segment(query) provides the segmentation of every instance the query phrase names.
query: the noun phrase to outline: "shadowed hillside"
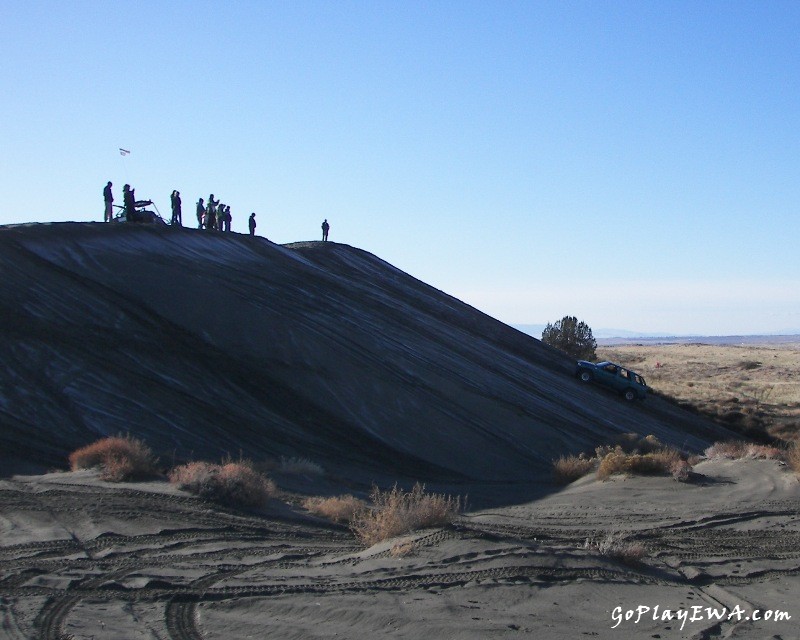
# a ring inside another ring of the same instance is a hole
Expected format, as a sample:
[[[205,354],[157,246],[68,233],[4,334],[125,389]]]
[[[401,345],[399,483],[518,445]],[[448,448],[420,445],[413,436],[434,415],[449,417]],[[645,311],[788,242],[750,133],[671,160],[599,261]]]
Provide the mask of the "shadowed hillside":
[[[366,252],[342,244],[310,242],[281,246],[250,236],[129,225],[65,223],[0,227],[0,258],[2,262],[0,441],[4,458],[63,466],[67,452],[100,436],[122,432],[141,437],[164,457],[215,457],[242,452],[248,456],[306,456],[344,476],[364,479],[381,472],[411,475],[424,479],[526,480],[548,472],[553,457],[589,448],[619,432],[653,433],[664,442],[697,449],[721,435],[715,426],[655,398],[633,406],[602,390],[583,386],[572,377],[573,362],[536,340],[415,279]]]

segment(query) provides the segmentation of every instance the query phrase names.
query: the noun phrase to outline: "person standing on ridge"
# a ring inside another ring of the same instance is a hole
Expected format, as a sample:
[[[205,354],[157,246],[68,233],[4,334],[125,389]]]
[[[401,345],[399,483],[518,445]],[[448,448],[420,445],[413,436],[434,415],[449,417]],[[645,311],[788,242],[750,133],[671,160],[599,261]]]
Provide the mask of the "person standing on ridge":
[[[328,234],[330,227],[329,223],[328,222],[326,218],[321,225],[322,231],[322,240],[327,242],[328,238]]]
[[[111,187],[113,182],[109,181],[103,190],[103,193],[105,205],[104,218],[104,222],[111,222],[113,218],[113,200],[114,200]]]
[[[123,201],[125,214],[127,222],[136,222],[136,213],[135,209],[136,205],[134,190],[126,183],[123,188]]]
[[[182,226],[181,200],[179,191],[174,190],[171,195],[172,214],[171,225]]]
[[[212,193],[209,197],[206,209],[206,224],[205,226],[207,230],[212,230],[216,229],[217,204],[219,206],[219,200],[214,200],[214,194]]]
[[[196,213],[198,224],[198,229],[203,229],[203,218],[205,214],[205,209],[204,200],[201,196],[197,203],[196,209]]]
[[[254,236],[256,227],[255,212],[253,212],[250,216],[248,222],[250,236]]]

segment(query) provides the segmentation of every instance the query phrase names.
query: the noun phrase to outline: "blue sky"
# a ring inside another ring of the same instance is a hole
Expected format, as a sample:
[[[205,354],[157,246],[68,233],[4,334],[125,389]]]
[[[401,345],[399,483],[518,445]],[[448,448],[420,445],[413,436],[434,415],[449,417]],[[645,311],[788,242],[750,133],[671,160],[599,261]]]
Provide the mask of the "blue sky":
[[[299,2],[44,2],[11,0],[0,5],[3,98],[0,102],[0,223],[102,219],[102,187],[112,179],[117,200],[126,181],[168,216],[170,191],[181,190],[186,221],[191,222],[195,200],[212,192],[232,207],[234,231],[245,232],[248,213],[256,211],[260,234],[280,243],[319,238],[322,218],[331,222],[330,240],[358,246],[509,324],[543,323],[574,314],[594,328],[616,327],[646,332],[728,334],[800,329],[800,220],[800,5],[796,2],[532,2]]]

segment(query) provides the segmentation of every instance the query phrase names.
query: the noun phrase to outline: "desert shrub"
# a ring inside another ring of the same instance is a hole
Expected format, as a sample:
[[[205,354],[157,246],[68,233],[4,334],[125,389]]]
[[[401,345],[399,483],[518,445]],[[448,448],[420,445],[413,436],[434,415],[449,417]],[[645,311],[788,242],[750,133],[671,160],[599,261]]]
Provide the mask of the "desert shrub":
[[[644,454],[651,453],[664,450],[664,446],[655,435],[647,435],[646,437],[637,441],[635,449]]]
[[[613,443],[596,446],[594,459],[583,455],[577,456],[561,457],[553,463],[555,480],[566,484],[584,475],[596,468],[597,479],[604,480],[615,474],[656,475],[672,475],[676,480],[685,481],[689,479],[692,465],[698,461],[691,462],[674,447],[666,446],[653,435],[642,437],[636,433],[622,433],[613,438]]]
[[[324,469],[318,464],[307,458],[299,458],[295,457],[287,458],[282,455],[276,471],[284,474],[295,475],[319,476],[324,475]]]
[[[418,483],[407,493],[395,485],[391,490],[383,491],[374,486],[371,496],[373,506],[358,513],[351,522],[351,529],[359,540],[366,545],[370,546],[384,540],[419,529],[447,524],[455,519],[462,510],[461,498],[442,494],[426,493],[424,485]]]
[[[648,435],[643,438],[637,433],[622,433],[613,438],[611,445],[603,445],[596,448],[595,453],[598,458],[602,458],[605,455],[619,448],[626,453],[650,453],[666,448],[655,435]]]
[[[597,463],[597,458],[588,458],[582,454],[578,456],[562,456],[553,462],[553,471],[555,482],[562,484],[568,484],[586,475],[592,471]]]
[[[117,482],[150,478],[157,474],[156,466],[157,461],[149,447],[141,440],[128,436],[117,436],[104,438],[71,453],[69,457],[70,468],[74,471],[80,469],[100,468],[101,478],[107,481]]]
[[[330,520],[336,523],[348,523],[352,521],[356,515],[366,509],[366,503],[359,499],[349,494],[333,497],[324,498],[322,497],[311,497],[306,499],[303,503],[303,507],[313,514]]]
[[[670,468],[670,472],[674,480],[681,482],[689,482],[691,475],[692,465],[686,460],[679,459],[672,464]]]
[[[651,474],[655,475],[663,473],[670,474],[673,466],[682,460],[679,452],[674,449],[665,448],[660,450],[645,454],[629,454],[628,472],[635,474],[649,475]]]
[[[744,370],[751,371],[759,368],[763,365],[761,362],[750,360],[744,360],[739,363],[739,367]]]
[[[757,459],[778,460],[784,460],[786,456],[786,452],[776,446],[757,444],[751,444],[748,448],[748,457]]]
[[[624,452],[620,446],[608,453],[600,460],[597,472],[598,479],[604,480],[615,474],[626,473],[637,475],[663,475],[672,474],[673,466],[678,464],[682,459],[680,454],[676,449],[665,448],[645,454]]]
[[[597,478],[602,480],[606,479],[612,475],[619,473],[623,473],[625,469],[625,461],[628,455],[618,446],[613,450],[606,452],[598,451],[598,458],[602,452],[602,456],[597,471]]]
[[[174,468],[169,475],[169,480],[179,488],[213,501],[236,506],[261,506],[275,493],[276,488],[273,482],[255,470],[249,461],[244,460],[236,462],[227,462],[220,465],[206,462],[193,462]]]
[[[601,460],[607,455],[618,450],[618,451],[622,452],[623,450],[621,446],[617,445],[600,445],[595,448],[595,456],[597,460]]]
[[[712,459],[722,458],[729,459],[739,459],[744,457],[744,450],[747,444],[742,441],[729,441],[727,442],[717,442],[706,449],[704,453],[707,458]]]
[[[717,442],[705,450],[706,457],[710,459],[772,459],[783,460],[787,453],[776,447],[768,445],[750,443],[742,441],[731,441],[727,442]]]
[[[611,532],[607,534],[602,538],[598,540],[592,539],[587,539],[584,544],[584,548],[604,556],[616,559],[626,564],[633,565],[639,564],[643,558],[647,553],[645,547],[641,544],[628,540],[624,534]]]

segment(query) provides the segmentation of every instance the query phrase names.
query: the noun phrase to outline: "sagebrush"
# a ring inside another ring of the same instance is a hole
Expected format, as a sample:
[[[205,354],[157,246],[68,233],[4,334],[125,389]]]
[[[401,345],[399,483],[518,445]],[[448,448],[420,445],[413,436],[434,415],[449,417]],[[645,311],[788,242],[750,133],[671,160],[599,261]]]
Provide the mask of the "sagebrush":
[[[664,445],[653,434],[643,437],[635,433],[625,433],[615,437],[611,444],[596,446],[594,456],[590,457],[583,454],[576,456],[563,456],[553,462],[553,471],[556,482],[566,484],[586,475],[596,469],[597,479],[604,480],[615,474],[654,475],[670,475],[678,481],[685,482],[691,478],[691,465],[677,449]]]
[[[199,461],[186,464],[175,468],[169,474],[169,481],[182,489],[213,501],[236,506],[255,507],[264,505],[276,491],[274,483],[255,469],[252,463],[246,460],[218,464]]]
[[[560,484],[568,484],[590,473],[596,466],[598,462],[596,458],[590,458],[582,454],[578,456],[571,455],[569,456],[562,456],[553,462],[553,470],[554,480]]]
[[[141,440],[128,436],[115,436],[104,438],[70,453],[69,458],[70,468],[73,470],[99,468],[102,480],[117,482],[146,479],[157,475],[157,460],[148,446]]]
[[[453,521],[462,511],[462,499],[444,494],[427,493],[424,485],[417,483],[408,493],[396,485],[386,492],[374,486],[371,496],[373,506],[356,514],[351,523],[351,529],[359,540],[368,546],[390,538],[424,528],[443,525]]]
[[[604,480],[612,475],[623,473],[638,475],[665,475],[672,474],[674,469],[682,460],[681,455],[677,450],[666,448],[646,454],[630,453],[625,453],[620,447],[602,457],[596,474],[599,480]]]
[[[786,456],[786,451],[770,445],[763,445],[751,443],[743,441],[727,441],[725,442],[717,442],[705,450],[706,457],[710,459],[720,458],[727,459],[768,459],[783,460]]]
[[[352,521],[355,516],[367,508],[366,503],[352,495],[347,494],[333,497],[311,497],[304,500],[303,507],[315,515],[323,517],[336,523],[348,523]]]
[[[618,560],[629,565],[635,565],[640,563],[647,554],[646,548],[642,544],[629,540],[625,534],[618,532],[611,532],[598,539],[587,538],[584,544],[584,548],[604,556]]]

